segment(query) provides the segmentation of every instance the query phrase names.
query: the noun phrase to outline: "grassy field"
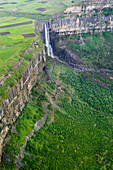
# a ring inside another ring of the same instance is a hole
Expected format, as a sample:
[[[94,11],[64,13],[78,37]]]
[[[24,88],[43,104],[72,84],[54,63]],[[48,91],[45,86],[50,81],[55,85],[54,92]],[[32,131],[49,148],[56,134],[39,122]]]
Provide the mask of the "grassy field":
[[[89,169],[93,170],[94,169],[113,169],[113,156],[112,158],[113,150],[112,140],[113,128],[112,130],[113,122],[113,110],[112,106],[113,100],[113,87],[111,88],[106,87],[94,81],[93,78],[107,84],[112,85],[113,80],[99,73],[89,73],[91,80],[89,77],[85,78],[88,73],[81,72],[73,70],[62,64],[50,60],[50,62],[47,62],[48,73],[51,77],[51,81],[42,81],[33,89],[32,100],[30,100],[22,113],[24,117],[20,116],[16,124],[14,125],[16,130],[12,133],[8,135],[9,142],[6,146],[5,151],[5,159],[10,161],[3,161],[2,169],[6,168],[11,169],[16,169],[17,164],[14,163],[18,156],[20,152],[20,147],[24,145],[25,141],[23,135],[27,135],[32,129],[34,124],[32,114],[38,116],[40,111],[37,113],[37,108],[36,101],[40,110],[41,103],[46,103],[47,107],[46,112],[48,112],[48,118],[46,124],[39,131],[34,133],[32,137],[28,140],[27,145],[24,151],[24,158],[19,157],[23,164],[22,170],[33,169],[43,170],[48,169],[60,170],[64,169],[68,170],[69,169],[73,170],[75,169],[80,170]],[[112,77],[112,73],[109,73],[110,77]],[[30,126],[25,126],[30,122]],[[29,117],[32,117],[30,121]],[[51,68],[52,70],[52,76],[51,73]],[[26,130],[23,132],[24,128]],[[41,112],[44,113],[44,110]],[[18,143],[17,138],[19,141]]]
[[[35,21],[30,19],[25,18],[9,17],[2,17],[4,18],[0,18],[0,34],[7,34],[5,35],[0,35],[0,103],[5,97],[6,99],[9,87],[13,87],[18,81],[21,77],[24,70],[29,63],[32,58],[33,53],[37,51],[35,50],[39,50],[40,49],[33,48],[34,41],[39,39],[37,34],[35,34]],[[30,35],[31,33],[35,35],[33,37],[29,37],[29,33]],[[28,34],[28,38],[25,38],[24,35],[25,35]],[[28,50],[28,51],[25,55],[25,51]],[[20,62],[20,65],[17,64]]]
[[[8,0],[7,2],[2,0],[0,3],[0,82],[0,103],[7,95],[8,91],[8,87],[12,87],[18,80],[21,76],[22,71],[23,71],[29,62],[29,59],[33,58],[32,57],[32,55],[33,51],[26,55],[23,54],[26,50],[26,49],[33,46],[33,42],[38,39],[38,35],[35,36],[37,37],[32,37],[26,38],[22,35],[25,34],[35,33],[35,20],[41,19],[42,20],[47,20],[49,19],[51,15],[58,13],[62,13],[68,5],[69,6],[73,4],[70,0],[61,1],[63,0],[54,1],[52,0],[48,1],[32,0],[33,1],[28,0],[24,1],[20,0],[13,0],[15,1]],[[22,57],[24,59],[19,68],[18,68],[14,71],[13,67],[16,62],[21,61]],[[33,22],[31,23],[22,25],[21,23],[25,23],[23,22]],[[5,76],[8,76],[7,79],[3,80]],[[79,2],[76,0],[75,3]],[[20,25],[16,25],[14,24],[19,24],[20,23]],[[9,77],[9,73],[10,71],[10,75]]]
[[[2,2],[3,3],[5,2],[3,1],[0,2],[0,7],[4,8],[2,9],[0,9],[2,11],[14,12],[23,13],[21,12],[28,13],[32,13],[52,15],[56,13],[60,13],[64,11],[67,7],[77,3],[81,1],[79,0],[75,0],[74,2],[76,3],[72,3],[72,0],[45,0],[47,1],[35,0],[30,1],[28,0],[24,1],[20,0],[21,1],[17,0],[14,0],[15,4],[10,4],[12,1],[11,0],[7,0],[7,1],[9,4],[4,4],[2,6]],[[46,10],[42,11],[43,7]],[[39,10],[36,9],[38,8]]]
[[[32,43],[34,39],[34,36],[33,38],[29,38],[25,39],[23,35],[22,37],[22,34],[34,33],[34,23],[33,23],[29,25],[25,25],[5,28],[0,29],[0,33],[5,32],[10,32],[10,34],[6,35],[0,36],[0,64],[1,62],[0,71],[0,77],[2,77],[5,70],[4,69],[7,65],[7,70],[11,68],[15,62],[19,59],[20,55],[20,52],[24,50],[24,49],[30,45],[32,45]],[[16,23],[20,23],[24,22],[29,21],[29,19],[23,18],[10,17],[6,18],[8,17],[4,18],[0,18],[0,26],[16,24]]]

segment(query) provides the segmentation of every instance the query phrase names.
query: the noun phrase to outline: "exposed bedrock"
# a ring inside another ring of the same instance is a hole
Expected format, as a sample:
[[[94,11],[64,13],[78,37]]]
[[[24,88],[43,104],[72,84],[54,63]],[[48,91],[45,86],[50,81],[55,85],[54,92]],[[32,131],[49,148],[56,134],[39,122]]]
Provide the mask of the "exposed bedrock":
[[[46,57],[45,56],[45,50],[40,51],[42,52],[36,52],[33,57],[33,59],[28,66],[24,72],[21,79],[19,81],[12,89],[10,89],[8,96],[5,100],[2,101],[2,106],[0,109],[0,130],[1,128],[0,137],[0,158],[1,160],[2,153],[2,149],[3,141],[7,134],[9,129],[13,123],[14,123],[24,107],[29,98],[29,95],[33,86],[35,86],[39,79],[40,80],[41,78],[43,69],[45,66]]]
[[[82,1],[82,5],[80,1],[80,5],[76,6],[72,6],[67,8],[64,12],[64,14],[74,14],[72,13],[76,14],[74,13],[79,14],[87,13],[88,14],[92,12],[92,10],[94,14],[96,8],[97,11],[97,9],[102,10],[104,8],[112,7],[112,4],[113,0],[93,0],[89,1]]]
[[[54,52],[54,56],[57,56],[60,60],[64,61],[73,67],[74,67],[78,64],[81,64],[82,61],[80,57],[75,51],[67,49],[66,44],[68,42],[64,42],[60,40],[60,36],[59,39],[57,35],[57,38],[53,36],[51,36],[51,41]]]
[[[91,32],[93,35],[93,33],[109,31],[113,31],[113,15],[109,16],[101,15],[102,14],[94,16],[93,15],[79,16],[68,17],[61,19],[51,20],[50,23],[50,27],[53,33],[61,35],[72,34],[86,33]]]
[[[66,17],[62,19],[50,20],[49,24],[50,26],[50,36],[51,42],[53,49],[54,55],[59,57],[59,59],[64,61],[68,63],[70,65],[74,67],[79,67],[80,69],[84,69],[84,66],[87,70],[87,66],[84,65],[84,63],[83,59],[81,59],[80,55],[76,52],[67,48],[67,43],[69,43],[69,41],[67,40],[62,40],[62,38],[61,37],[66,35],[77,34],[88,33],[94,34],[100,32],[113,31],[113,15],[109,16],[99,15],[94,16],[90,15],[82,16],[76,16],[76,15],[72,17]],[[77,40],[73,43],[77,43],[80,44],[85,42],[86,41],[90,41],[90,39],[88,40],[83,40],[82,38],[79,40]]]
[[[68,63],[72,66],[75,67],[79,67],[80,69],[84,69],[84,63],[80,56],[74,51],[67,49],[67,46],[66,46],[68,42],[66,40],[62,41],[61,36],[76,34],[76,35],[84,33],[89,33],[94,34],[100,32],[113,31],[113,15],[106,16],[101,14],[95,15],[89,14],[91,15],[86,15],[82,16],[74,15],[71,17],[68,15],[63,18],[51,19],[50,19],[49,23],[50,41],[51,44],[53,49],[54,56],[58,56],[60,60],[66,61]],[[41,37],[44,41],[44,23],[40,25],[39,24],[38,29],[41,34]],[[75,43],[84,43],[82,39],[78,40],[77,39]],[[83,40],[86,41],[91,41],[89,40]],[[86,65],[85,67],[87,67]]]

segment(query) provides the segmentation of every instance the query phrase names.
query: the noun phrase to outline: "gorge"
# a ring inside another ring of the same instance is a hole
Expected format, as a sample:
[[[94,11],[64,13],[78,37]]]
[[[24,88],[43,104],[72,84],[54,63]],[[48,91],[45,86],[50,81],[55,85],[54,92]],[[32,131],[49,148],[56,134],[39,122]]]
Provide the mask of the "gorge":
[[[60,60],[65,61],[73,67],[78,67],[76,68],[84,69],[83,63],[81,59],[80,60],[80,56],[76,51],[68,49],[67,45],[71,43],[76,44],[83,44],[92,41],[92,38],[88,38],[92,36],[89,36],[87,36],[88,35],[96,36],[94,35],[101,33],[112,32],[113,30],[113,15],[109,15],[107,16],[102,14],[92,15],[93,14],[82,16],[78,16],[73,14],[73,16],[68,15],[63,18],[52,19],[49,21],[48,27],[43,24],[40,27],[39,25],[39,30],[43,39],[45,39],[46,44],[47,48],[47,51],[48,55],[53,57],[53,52],[54,54],[54,55],[59,57]],[[68,36],[66,37],[71,37],[71,35],[77,37],[73,39],[72,40],[68,38],[66,41],[65,37]],[[44,33],[43,35],[44,29],[47,34],[45,34],[45,38],[44,37]],[[86,34],[86,37],[87,38],[84,38],[82,37],[85,36]],[[49,43],[51,40],[51,45],[49,45]],[[88,69],[87,65],[86,67],[86,71]],[[47,40],[48,38],[48,42]]]
[[[4,97],[0,106],[0,126],[1,130],[0,139],[0,158],[2,158],[2,164],[1,169],[46,169],[52,169],[56,168],[61,169],[113,169],[112,160],[113,148],[112,144],[113,108],[112,110],[113,94],[113,62],[112,58],[113,50],[113,25],[112,2],[105,1],[101,4],[96,1],[92,6],[92,1],[81,2],[81,4],[77,6],[65,7],[64,14],[55,14],[48,19],[44,20],[37,19],[34,23],[35,27],[35,34],[36,38],[25,52],[25,54],[21,53],[17,63],[19,65],[14,64],[6,76],[6,80],[11,77],[11,75],[26,58],[26,66],[21,73],[15,84],[10,84],[13,86],[8,86],[5,92],[7,92],[7,97]],[[46,4],[46,0],[40,5]],[[46,8],[43,8],[45,13],[46,17]],[[2,83],[0,87],[3,87],[5,83]],[[23,43],[23,47],[27,41],[27,40]],[[25,34],[27,25],[24,31]],[[14,41],[16,42],[17,35]],[[22,37],[23,33],[19,38]]]

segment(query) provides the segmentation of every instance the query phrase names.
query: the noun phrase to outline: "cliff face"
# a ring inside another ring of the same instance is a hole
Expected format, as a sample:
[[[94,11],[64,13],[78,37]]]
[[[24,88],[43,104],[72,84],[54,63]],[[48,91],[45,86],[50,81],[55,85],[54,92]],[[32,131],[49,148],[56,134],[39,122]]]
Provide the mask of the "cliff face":
[[[94,16],[92,15],[88,15],[84,16],[79,16],[67,17],[62,19],[52,20],[50,22],[50,27],[53,33],[61,35],[72,34],[87,33],[89,32],[93,33],[109,31],[113,31],[113,15],[109,16],[99,15]]]
[[[62,40],[61,36],[70,35],[76,34],[76,35],[80,34],[89,33],[94,34],[100,32],[104,32],[113,31],[113,15],[106,16],[101,14],[97,14],[99,15],[91,15],[79,16],[67,17],[60,19],[59,18],[55,20],[50,20],[50,32],[51,42],[53,47],[54,53],[54,55],[59,57],[59,59],[63,60],[70,64],[71,66],[76,67],[74,66],[78,67],[79,64],[80,68],[82,63],[81,60],[81,56],[74,51],[67,49],[66,45],[71,42],[69,42],[64,38],[66,40]],[[80,40],[73,41],[72,43],[80,44],[84,43],[85,39],[83,42],[81,34],[80,36]],[[85,41],[89,41],[91,40],[87,40]],[[84,67],[83,65],[82,67]]]
[[[112,7],[113,0],[112,2],[112,0],[110,1],[104,0],[106,1],[101,0],[103,1],[99,1],[93,0],[95,1],[83,1],[83,4],[79,6],[75,6],[69,7],[64,11],[64,14],[80,14],[78,15],[85,13],[86,14],[87,12],[87,14],[91,12],[92,12],[92,10],[96,9],[100,9],[100,10],[104,8]]]
[[[8,96],[9,97],[2,101],[2,108],[0,108],[0,114],[1,124],[0,124],[2,131],[1,129],[0,138],[0,158],[2,154],[2,148],[3,140],[5,137],[8,131],[11,126],[15,121],[19,115],[25,105],[25,102],[28,101],[29,95],[32,88],[37,82],[40,79],[41,73],[45,65],[46,58],[45,55],[45,50],[40,51],[42,52],[36,52],[38,53],[34,54],[34,58],[33,61],[31,61],[29,65],[24,72],[22,77],[17,85],[11,89],[8,95]]]

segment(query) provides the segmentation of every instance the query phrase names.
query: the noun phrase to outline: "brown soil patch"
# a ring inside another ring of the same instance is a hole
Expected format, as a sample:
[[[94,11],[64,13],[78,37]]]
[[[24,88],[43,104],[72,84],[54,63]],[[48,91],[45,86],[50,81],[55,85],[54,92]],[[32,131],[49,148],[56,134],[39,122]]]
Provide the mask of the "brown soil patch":
[[[24,1],[26,2],[30,2],[35,0],[27,0],[29,1]]]
[[[41,1],[43,2],[38,2],[44,4],[48,2],[46,1]]]
[[[9,25],[1,26],[0,25],[0,29],[5,28],[7,28],[17,26],[23,25],[32,24],[32,21],[27,21],[29,22],[24,22],[16,24]]]
[[[15,2],[7,2],[3,3],[0,3],[0,5],[12,4],[18,4]]]
[[[46,8],[37,8],[36,10],[43,12],[46,11]]]
[[[6,35],[11,33],[9,32],[4,32],[0,33],[0,35]]]
[[[17,2],[11,2],[8,4],[17,4]]]
[[[37,36],[33,33],[29,33],[31,34],[23,34],[21,35],[25,37],[23,38],[35,37]]]

